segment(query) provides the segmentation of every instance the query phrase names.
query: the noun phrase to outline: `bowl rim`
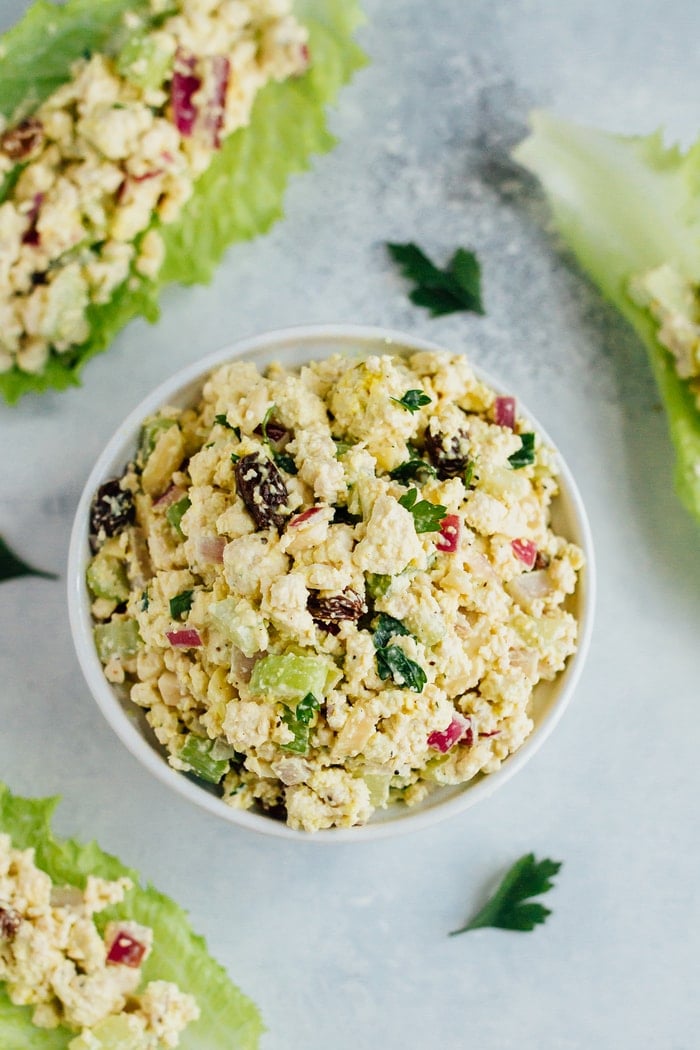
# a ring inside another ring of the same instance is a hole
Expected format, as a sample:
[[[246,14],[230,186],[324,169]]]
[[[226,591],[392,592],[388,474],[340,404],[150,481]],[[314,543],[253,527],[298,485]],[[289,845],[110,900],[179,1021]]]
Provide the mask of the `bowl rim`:
[[[383,344],[386,353],[393,347],[411,352],[447,350],[441,344],[395,329],[354,324],[316,324],[288,326],[236,340],[177,371],[162,382],[137,404],[109,438],[90,471],[77,506],[70,537],[67,569],[68,615],[73,643],[85,681],[103,716],[127,750],[165,786],[229,824],[272,837],[323,845],[374,840],[421,830],[467,810],[512,778],[540,748],[558,723],[576,690],[590,646],[595,609],[596,573],[592,533],[582,497],[566,461],[542,425],[510,386],[508,390],[464,353],[477,378],[499,394],[514,396],[525,417],[544,441],[556,452],[561,491],[567,496],[569,526],[585,555],[585,565],[577,584],[581,590],[577,648],[561,673],[563,682],[548,711],[519,749],[506,759],[501,768],[473,783],[467,781],[453,797],[442,801],[438,798],[423,810],[397,809],[397,817],[350,828],[333,828],[312,833],[291,828],[262,814],[233,808],[173,768],[157,753],[122,707],[115,691],[105,677],[93,643],[93,624],[84,578],[89,555],[88,526],[90,504],[97,488],[113,471],[115,461],[127,462],[142,420],[221,364],[259,352],[271,355],[294,342],[313,359],[313,344],[343,340],[359,348],[361,344]]]

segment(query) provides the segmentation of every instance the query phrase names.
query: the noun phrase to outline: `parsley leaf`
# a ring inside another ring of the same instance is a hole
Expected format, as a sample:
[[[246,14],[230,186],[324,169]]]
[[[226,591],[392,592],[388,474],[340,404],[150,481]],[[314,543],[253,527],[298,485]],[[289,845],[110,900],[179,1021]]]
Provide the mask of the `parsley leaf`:
[[[401,621],[383,612],[379,614],[376,624],[373,639],[375,648],[379,649],[385,647],[392,637],[397,635],[410,636],[411,632],[405,626]]]
[[[407,491],[398,501],[404,508],[410,510],[413,516],[416,533],[420,533],[440,531],[441,523],[447,513],[447,507],[424,500],[416,502],[418,491],[414,488]]]
[[[385,680],[391,677],[396,684],[407,687],[416,692],[421,693],[427,681],[427,676],[419,664],[407,657],[403,650],[399,646],[391,645],[386,647],[378,648],[376,652],[377,669],[380,679]]]
[[[229,424],[226,414],[217,414],[214,419],[214,422],[234,432],[239,441],[241,437],[241,432],[240,427]]]
[[[34,568],[12,552],[0,535],[0,582],[20,577],[33,576],[48,579],[59,579],[56,574]]]
[[[445,269],[439,269],[415,243],[402,244],[388,243],[387,247],[392,257],[399,265],[405,277],[414,282],[415,287],[409,296],[412,302],[429,310],[433,317],[459,311],[469,311],[482,315],[484,311],[481,296],[481,275],[479,262],[473,252],[458,248]]]
[[[529,932],[538,924],[544,923],[551,911],[539,903],[529,902],[531,898],[549,891],[553,885],[551,879],[560,871],[561,863],[548,859],[537,861],[533,852],[520,858],[507,872],[494,894],[480,911],[462,927],[450,932],[451,936],[482,927],[491,927]]]
[[[304,755],[308,752],[310,727],[315,713],[320,710],[320,704],[313,693],[308,693],[297,705],[295,709],[285,708],[282,714],[282,720],[294,734],[294,739],[285,744],[281,745],[282,749],[291,752]]]
[[[172,619],[180,619],[184,613],[188,613],[192,605],[194,591],[191,589],[182,592],[170,599],[169,606]]]
[[[392,479],[403,483],[407,483],[412,480],[420,481],[423,478],[432,477],[436,477],[437,473],[434,467],[428,462],[423,460],[416,456],[400,464],[388,473]]]
[[[520,449],[507,458],[513,469],[518,469],[535,463],[535,434],[527,432],[520,435],[522,444]]]
[[[420,389],[408,389],[400,399],[391,397],[390,400],[413,414],[422,407],[430,403],[433,400]]]

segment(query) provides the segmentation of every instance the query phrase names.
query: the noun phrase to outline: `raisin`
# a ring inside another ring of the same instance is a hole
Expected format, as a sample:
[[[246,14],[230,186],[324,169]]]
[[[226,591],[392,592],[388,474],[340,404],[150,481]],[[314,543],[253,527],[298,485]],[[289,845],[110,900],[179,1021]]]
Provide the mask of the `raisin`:
[[[44,136],[42,123],[38,119],[31,117],[6,130],[0,137],[0,149],[13,161],[19,161],[25,159],[42,145]]]
[[[280,529],[291,512],[287,506],[288,492],[284,481],[273,461],[258,453],[250,453],[235,463],[234,470],[238,489],[243,500],[258,528],[263,529],[272,526]]]
[[[441,480],[445,480],[457,477],[463,474],[469,462],[469,437],[466,431],[460,430],[454,435],[450,437],[440,433],[434,433],[428,429],[425,434],[425,448],[437,471],[438,476]]]
[[[285,426],[274,419],[271,419],[266,423],[264,432],[262,424],[258,425],[253,432],[261,437],[266,435],[270,443],[278,444],[290,436],[289,432]]]
[[[546,569],[550,564],[550,559],[548,555],[538,550],[537,552],[533,568],[538,570],[542,569]]]
[[[93,500],[90,515],[90,541],[93,551],[97,550],[104,542],[106,538],[114,536],[123,531],[135,521],[135,509],[132,492],[122,489],[119,477],[108,481],[99,488]]]
[[[0,940],[10,941],[14,939],[21,923],[21,916],[16,910],[8,905],[0,904]]]
[[[362,597],[349,587],[343,593],[326,598],[322,598],[317,595],[310,595],[307,603],[307,607],[315,623],[328,633],[335,634],[339,632],[339,622],[344,620],[357,621],[367,610]]]

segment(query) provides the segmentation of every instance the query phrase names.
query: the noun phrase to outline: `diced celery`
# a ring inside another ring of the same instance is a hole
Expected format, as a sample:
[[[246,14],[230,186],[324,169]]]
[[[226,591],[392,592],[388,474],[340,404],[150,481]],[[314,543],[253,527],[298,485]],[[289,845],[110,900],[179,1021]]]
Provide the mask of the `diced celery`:
[[[376,808],[384,808],[388,803],[391,778],[391,774],[377,774],[365,773],[363,778],[368,788],[370,801],[371,805]]]
[[[94,556],[87,569],[86,578],[88,588],[95,597],[109,599],[119,603],[126,601],[130,592],[125,563],[115,556],[101,551]]]
[[[68,1050],[146,1050],[151,1045],[145,1031],[144,1025],[138,1018],[125,1014],[108,1016],[97,1023],[94,1027],[73,1039],[68,1043]]]
[[[137,620],[131,619],[115,619],[105,624],[98,624],[94,629],[94,639],[99,658],[103,664],[107,664],[113,657],[130,657],[136,655],[141,644]]]
[[[190,499],[186,496],[166,509],[166,518],[181,538],[185,538],[181,528],[181,522],[184,515],[191,505]]]
[[[214,759],[212,752],[215,741],[190,734],[178,754],[178,758],[185,762],[191,767],[191,771],[199,778],[213,784],[218,784],[229,769],[229,760],[225,758]]]
[[[391,584],[393,576],[373,573],[369,572],[365,574],[367,591],[373,599],[377,599],[385,596]]]
[[[290,707],[294,707],[310,692],[316,697],[324,697],[329,689],[335,685],[339,678],[339,672],[332,662],[322,657],[286,653],[282,655],[268,655],[256,663],[250,681],[251,690],[257,694],[270,697],[280,701]]]
[[[208,610],[208,616],[212,622],[245,656],[250,657],[266,648],[268,643],[268,632],[262,617],[249,602],[229,597],[211,605]]]
[[[139,444],[139,457],[142,464],[146,462],[155,447],[156,443],[161,432],[177,425],[176,420],[166,417],[158,416],[145,421],[142,427]]]
[[[167,50],[159,46],[157,40],[144,33],[135,33],[127,42],[117,56],[117,68],[120,75],[140,88],[155,89],[161,86],[172,64],[172,57]]]

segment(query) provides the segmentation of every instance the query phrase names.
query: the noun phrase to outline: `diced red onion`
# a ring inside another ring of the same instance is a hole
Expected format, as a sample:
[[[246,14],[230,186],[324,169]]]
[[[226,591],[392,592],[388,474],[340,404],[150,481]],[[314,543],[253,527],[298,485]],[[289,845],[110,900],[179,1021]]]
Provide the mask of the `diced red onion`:
[[[155,178],[163,174],[163,169],[151,169],[139,175],[131,175],[132,180],[139,183]]]
[[[127,930],[119,929],[110,946],[107,955],[107,962],[124,965],[133,968],[139,967],[146,953],[146,946],[131,935]]]
[[[494,420],[497,425],[514,429],[515,423],[516,402],[514,397],[508,397],[504,396],[495,398],[494,409]]]
[[[469,732],[471,732],[471,727],[468,719],[456,713],[449,725],[444,731],[434,731],[430,733],[427,739],[428,746],[442,753],[446,753]]]
[[[291,518],[289,522],[289,527],[295,527],[301,524],[317,514],[323,508],[317,507],[311,507],[305,511]]]
[[[174,70],[171,85],[171,101],[174,124],[182,136],[187,137],[192,135],[197,117],[197,109],[193,101],[195,95],[201,86],[201,78],[195,74],[196,60],[195,56],[178,47],[175,57]]]
[[[206,563],[223,564],[223,554],[226,543],[226,538],[218,536],[204,535],[197,538],[195,544],[195,558],[198,563]]]
[[[436,542],[437,549],[442,552],[453,553],[457,551],[459,544],[461,525],[459,515],[451,514],[444,517],[440,523],[440,529],[439,536]]]
[[[166,636],[171,645],[175,648],[189,648],[198,647],[203,644],[200,634],[196,629],[190,628],[184,628],[174,631],[166,632]]]
[[[165,492],[154,501],[153,508],[166,509],[173,504],[177,502],[183,497],[185,493],[183,489],[175,485],[171,485]]]
[[[523,539],[514,539],[511,544],[514,554],[528,569],[532,569],[535,565],[537,557],[537,546],[531,541]]]
[[[553,590],[552,583],[546,570],[536,570],[518,575],[509,582],[508,588],[513,597],[521,604],[527,606],[534,600],[546,598]]]
[[[219,149],[221,145],[221,133],[224,125],[226,97],[230,74],[230,63],[227,57],[220,55],[215,55],[201,61],[206,61],[209,73],[206,82],[213,84],[212,93],[206,100],[196,119],[196,132],[201,131],[210,146],[215,149]]]

